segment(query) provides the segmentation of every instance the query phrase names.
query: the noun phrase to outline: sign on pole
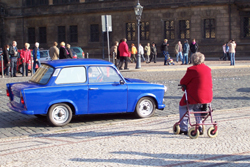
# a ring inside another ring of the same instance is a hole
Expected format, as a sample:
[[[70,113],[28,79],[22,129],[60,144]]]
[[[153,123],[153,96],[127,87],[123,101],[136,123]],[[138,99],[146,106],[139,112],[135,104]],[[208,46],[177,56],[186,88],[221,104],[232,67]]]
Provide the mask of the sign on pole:
[[[103,34],[105,32],[107,32],[107,36],[108,52],[108,56],[110,62],[110,53],[109,38],[109,32],[112,32],[112,20],[111,15],[103,15],[101,16],[102,20],[102,30]],[[103,60],[104,58],[104,50],[103,52]],[[103,37],[104,39],[104,36]]]

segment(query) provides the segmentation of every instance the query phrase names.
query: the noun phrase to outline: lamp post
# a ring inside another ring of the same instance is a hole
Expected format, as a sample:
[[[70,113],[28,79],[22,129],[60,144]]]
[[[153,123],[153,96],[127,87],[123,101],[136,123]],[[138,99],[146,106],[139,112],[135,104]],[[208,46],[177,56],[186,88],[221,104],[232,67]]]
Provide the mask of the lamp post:
[[[137,27],[138,25],[138,47],[137,58],[136,67],[134,68],[139,69],[141,68],[141,57],[139,52],[140,36],[140,25],[141,17],[143,9],[143,6],[140,5],[139,0],[138,0],[138,4],[134,7],[134,11],[135,11],[136,18],[138,22]]]

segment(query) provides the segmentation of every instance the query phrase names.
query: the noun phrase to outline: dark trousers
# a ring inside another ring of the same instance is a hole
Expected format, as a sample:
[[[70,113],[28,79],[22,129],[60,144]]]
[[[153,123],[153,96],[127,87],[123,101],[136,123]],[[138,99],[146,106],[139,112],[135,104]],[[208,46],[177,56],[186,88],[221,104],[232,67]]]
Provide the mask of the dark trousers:
[[[125,60],[125,64],[124,69],[127,69],[127,65],[128,65],[127,61],[127,57],[121,56],[120,56],[119,69],[122,69],[123,63]]]
[[[28,75],[28,63],[23,63],[22,65],[23,67],[22,72],[22,76],[24,76],[24,71],[27,77]]]
[[[153,59],[155,64],[156,62],[156,54],[151,54],[150,63]]]
[[[227,53],[223,53],[223,56],[220,57],[220,59],[225,60],[227,60]]]
[[[17,57],[11,57],[10,64],[11,62],[11,76],[13,77],[17,76],[16,75],[17,70],[16,72],[17,64]]]
[[[131,58],[132,62],[136,62],[137,60],[136,59],[136,55],[135,54],[131,54]]]
[[[9,65],[8,63],[3,66],[7,68],[4,69],[4,74],[8,76],[9,76],[10,64]]]

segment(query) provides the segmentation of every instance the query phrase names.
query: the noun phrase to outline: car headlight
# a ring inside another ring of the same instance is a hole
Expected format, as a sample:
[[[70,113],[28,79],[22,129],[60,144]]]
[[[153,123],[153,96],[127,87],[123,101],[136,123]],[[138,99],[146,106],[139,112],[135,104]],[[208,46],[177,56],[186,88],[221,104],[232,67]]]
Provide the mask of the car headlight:
[[[168,87],[164,86],[164,92],[167,92],[167,88]]]

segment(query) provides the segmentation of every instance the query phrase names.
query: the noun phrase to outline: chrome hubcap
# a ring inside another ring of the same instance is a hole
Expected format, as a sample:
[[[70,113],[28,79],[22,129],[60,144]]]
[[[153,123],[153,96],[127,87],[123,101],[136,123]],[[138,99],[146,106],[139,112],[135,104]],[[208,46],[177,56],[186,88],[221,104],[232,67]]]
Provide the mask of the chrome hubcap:
[[[153,105],[151,101],[146,99],[147,100],[143,100],[140,104],[139,107],[139,111],[141,115],[146,116],[151,114],[153,110]]]
[[[69,116],[69,112],[67,108],[63,106],[58,106],[54,108],[52,112],[52,114],[53,120],[57,123],[63,123],[67,121]]]

